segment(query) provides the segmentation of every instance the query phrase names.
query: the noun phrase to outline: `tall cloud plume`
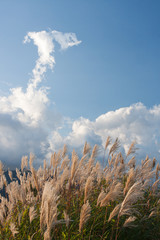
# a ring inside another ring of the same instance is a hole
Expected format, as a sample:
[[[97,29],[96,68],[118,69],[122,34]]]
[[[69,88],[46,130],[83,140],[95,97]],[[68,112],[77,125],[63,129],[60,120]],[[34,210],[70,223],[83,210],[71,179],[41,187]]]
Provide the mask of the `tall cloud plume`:
[[[39,83],[41,83],[44,75],[48,68],[53,69],[55,64],[54,52],[55,50],[55,42],[58,42],[61,50],[67,49],[67,48],[78,45],[82,41],[78,41],[74,33],[63,33],[56,31],[43,31],[39,32],[28,32],[24,39],[24,43],[32,41],[37,46],[38,50],[38,58],[35,65],[34,69],[32,71],[32,76],[28,83],[27,87],[24,91],[21,86],[16,88],[11,88],[8,96],[0,96],[0,118],[4,120],[0,122],[1,135],[0,146],[0,158],[4,158],[6,162],[11,156],[7,154],[9,147],[11,151],[12,146],[14,146],[12,150],[12,160],[15,161],[19,160],[15,158],[13,152],[19,152],[19,157],[22,152],[22,148],[24,153],[28,152],[32,149],[35,149],[30,146],[35,146],[36,143],[39,146],[36,152],[41,152],[41,142],[45,141],[47,134],[46,130],[49,116],[54,120],[54,124],[52,125],[52,129],[54,129],[60,121],[60,114],[57,114],[49,109],[50,102],[48,96],[48,88],[45,86],[39,87]],[[33,142],[35,135],[35,133],[39,140],[34,143]],[[16,126],[16,133],[14,127],[14,126]],[[18,154],[16,154],[16,158],[18,158]]]
[[[78,41],[75,34],[71,33],[63,33],[56,31],[51,31],[49,32],[43,31],[39,32],[30,32],[25,36],[24,43],[29,42],[32,40],[37,47],[38,51],[39,58],[37,59],[35,67],[32,71],[33,75],[31,79],[29,80],[27,88],[24,92],[21,87],[15,88],[10,89],[11,94],[7,97],[0,97],[0,103],[1,107],[0,109],[0,113],[8,113],[13,114],[14,118],[18,119],[19,121],[24,123],[28,125],[36,126],[43,118],[46,107],[46,105],[49,101],[47,94],[47,87],[39,87],[38,89],[38,84],[43,80],[43,76],[47,69],[48,66],[52,70],[55,64],[55,59],[53,55],[54,51],[54,41],[57,41],[59,43],[62,50],[75,45],[77,45],[82,41]]]

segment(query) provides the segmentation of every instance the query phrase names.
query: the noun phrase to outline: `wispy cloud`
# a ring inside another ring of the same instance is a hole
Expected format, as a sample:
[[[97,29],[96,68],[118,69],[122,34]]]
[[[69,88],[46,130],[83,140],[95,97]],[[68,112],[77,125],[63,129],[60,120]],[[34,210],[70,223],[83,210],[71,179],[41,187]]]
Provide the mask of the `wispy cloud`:
[[[44,31],[38,32],[30,32],[26,35],[24,39],[24,43],[30,42],[32,39],[34,43],[38,48],[38,53],[39,57],[37,61],[36,60],[36,65],[32,72],[33,72],[33,80],[32,78],[30,82],[29,85],[30,88],[35,87],[33,88],[37,87],[37,84],[42,81],[42,77],[45,72],[46,72],[47,68],[47,66],[52,69],[54,69],[53,68],[55,64],[55,59],[53,55],[55,46],[54,45],[54,41],[55,41],[59,43],[62,50],[64,50],[70,47],[77,45],[81,43],[81,41],[78,41],[76,35],[73,33],[65,33],[59,32],[54,30],[49,32]]]

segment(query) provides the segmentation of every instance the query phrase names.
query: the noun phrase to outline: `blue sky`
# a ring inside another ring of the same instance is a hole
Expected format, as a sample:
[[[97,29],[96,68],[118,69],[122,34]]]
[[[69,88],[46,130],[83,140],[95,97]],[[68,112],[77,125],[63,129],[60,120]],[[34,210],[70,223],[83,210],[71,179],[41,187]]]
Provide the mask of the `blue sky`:
[[[53,69],[47,70],[40,86],[50,87],[47,95],[49,104],[44,106],[48,111],[47,119],[51,118],[55,124],[49,123],[46,128],[44,123],[29,130],[30,126],[16,118],[15,113],[1,111],[1,120],[7,117],[9,124],[6,128],[11,140],[17,142],[11,153],[15,159],[20,158],[20,154],[26,154],[30,151],[47,154],[64,144],[64,137],[69,146],[78,147],[82,146],[82,141],[89,140],[92,144],[97,143],[103,146],[105,137],[109,132],[113,139],[118,135],[121,141],[126,149],[130,141],[134,139],[145,149],[149,149],[149,154],[158,156],[160,147],[160,136],[159,132],[160,120],[160,99],[159,95],[160,81],[160,30],[159,26],[160,18],[160,2],[148,0],[138,1],[85,0],[77,1],[73,0],[41,1],[6,0],[0,2],[0,28],[1,32],[0,43],[0,96],[7,98],[10,94],[10,88],[22,87],[25,92],[29,80],[32,76],[32,70],[38,57],[37,47],[32,43],[23,44],[24,37],[30,32],[51,31],[55,30],[65,33],[75,33],[78,40],[83,41],[76,46],[63,51],[59,49],[58,43],[55,43],[55,51],[54,56],[56,63]],[[37,136],[44,148],[48,147],[48,151],[37,148],[36,144],[29,143],[34,131],[38,131],[38,128],[42,128],[44,132],[42,138]],[[20,151],[18,155],[14,154],[25,131],[33,133],[25,139],[29,150]],[[4,153],[0,155],[0,159],[13,164],[8,159],[6,143],[10,143],[8,139],[0,143],[0,148],[3,147]],[[17,141],[16,134],[8,130],[15,124],[24,130],[19,132]],[[2,133],[6,131],[2,123],[1,137],[5,139]],[[143,131],[135,131],[142,128],[147,130],[148,135]],[[97,123],[102,117],[105,123]],[[126,116],[132,116],[133,121],[129,120]],[[126,134],[128,128],[132,130]],[[111,122],[106,125],[109,118]]]

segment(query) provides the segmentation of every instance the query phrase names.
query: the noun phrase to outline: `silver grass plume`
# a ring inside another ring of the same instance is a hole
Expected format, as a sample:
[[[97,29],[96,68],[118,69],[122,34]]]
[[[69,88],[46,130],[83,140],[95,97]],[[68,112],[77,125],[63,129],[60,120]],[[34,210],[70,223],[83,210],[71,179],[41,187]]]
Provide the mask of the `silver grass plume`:
[[[67,147],[65,143],[64,145],[62,154],[62,158],[64,158],[65,157],[67,152]]]
[[[91,208],[88,200],[85,204],[84,203],[81,209],[80,216],[79,228],[79,232],[81,232],[83,227],[84,227],[84,225],[88,220],[90,218],[91,212]]]
[[[40,227],[42,232],[47,226],[46,234],[45,232],[45,234],[50,236],[50,233],[54,225],[57,224],[57,210],[58,198],[59,198],[55,189],[51,183],[50,182],[46,182],[44,188],[42,196],[41,206],[40,215]]]
[[[78,163],[78,157],[75,151],[76,150],[73,150],[72,154],[72,158],[71,173],[71,178],[70,179],[72,183],[77,169]]]
[[[126,158],[130,155],[135,153],[137,149],[135,145],[136,145],[136,141],[133,141],[130,146],[128,151],[126,155]]]
[[[67,215],[66,211],[63,211],[64,218],[65,220],[66,226],[68,229],[70,219],[69,216],[70,215]]]
[[[29,215],[30,223],[37,217],[37,213],[34,207],[35,206],[31,206],[29,210]]]
[[[134,220],[138,219],[134,216],[129,216],[131,217],[127,218],[123,225],[123,227],[129,227],[127,228],[137,227],[134,222],[136,221]]]
[[[136,210],[133,205],[133,204],[137,202],[137,200],[145,198],[143,197],[143,193],[144,194],[141,181],[137,181],[139,182],[134,183],[128,191],[122,203],[121,202],[121,206],[118,216],[119,214],[119,217],[123,215],[127,215],[131,216],[135,211],[136,213]]]
[[[34,154],[32,153],[30,153],[30,157],[29,162],[30,170],[31,170],[33,162],[35,158]]]
[[[84,193],[84,203],[86,203],[86,201],[92,189],[93,183],[93,177],[91,176],[90,175],[87,179],[85,186]]]
[[[106,194],[104,191],[105,190],[102,190],[99,195],[97,201],[97,207],[99,205],[101,201],[105,198]]]
[[[114,184],[116,183],[113,183],[111,188],[109,192],[108,192],[104,198],[104,199],[101,200],[101,202],[100,206],[103,207],[101,206],[106,206],[110,201],[114,201],[115,200],[119,197],[122,196],[123,186],[119,181],[118,183]]]
[[[136,160],[134,156],[129,160],[128,165],[130,168],[135,168],[136,162]]]
[[[117,137],[115,141],[113,144],[110,149],[109,154],[110,156],[111,154],[112,153],[113,153],[117,151],[120,146],[120,142]]]
[[[109,135],[108,137],[105,144],[105,151],[110,144],[111,142],[111,137]]]
[[[33,167],[31,167],[31,171],[34,182],[37,192],[39,193],[39,185],[37,176],[36,171]]]
[[[110,222],[112,218],[113,218],[118,214],[121,207],[121,202],[119,205],[118,203],[110,214],[109,219],[108,217],[108,222]]]
[[[134,184],[135,180],[135,173],[134,168],[131,168],[129,172],[128,177],[126,182],[125,187],[123,192],[124,194],[125,195],[129,188]]]
[[[91,170],[93,166],[95,158],[96,158],[98,151],[98,146],[96,143],[95,146],[93,148],[91,156],[88,163],[88,170]]]
[[[85,155],[89,153],[91,148],[89,144],[86,142],[85,142],[83,150],[83,155]]]
[[[12,221],[10,224],[10,229],[12,233],[13,236],[15,237],[15,236],[18,232],[18,231],[14,223]]]
[[[23,156],[21,160],[21,171],[22,173],[25,167],[27,168],[28,166],[28,156]]]
[[[2,176],[4,172],[3,169],[4,168],[2,162],[0,160],[0,176]]]

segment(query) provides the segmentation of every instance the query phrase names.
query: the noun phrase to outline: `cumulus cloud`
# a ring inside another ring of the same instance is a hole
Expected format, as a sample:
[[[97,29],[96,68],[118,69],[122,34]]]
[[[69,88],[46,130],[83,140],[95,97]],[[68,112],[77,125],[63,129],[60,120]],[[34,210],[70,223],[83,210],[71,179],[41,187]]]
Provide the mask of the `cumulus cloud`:
[[[56,31],[43,31],[39,32],[28,32],[24,39],[24,43],[32,41],[38,47],[38,58],[34,68],[32,71],[32,76],[28,83],[27,88],[23,89],[21,86],[16,88],[11,88],[7,97],[5,96],[0,96],[0,138],[1,136],[0,145],[0,158],[9,162],[12,157],[12,161],[17,161],[21,155],[32,150],[37,154],[41,152],[44,143],[51,129],[54,130],[60,123],[61,125],[62,118],[59,114],[55,112],[49,107],[50,103],[48,96],[48,87],[44,86],[39,86],[43,79],[43,77],[48,68],[53,70],[55,63],[54,53],[55,49],[55,42],[57,42],[62,50],[66,49],[73,46],[77,45],[82,41],[78,41],[74,33],[63,33]]]
[[[118,137],[121,143],[122,150],[127,152],[132,141],[136,141],[138,148],[137,155],[138,159],[143,158],[148,154],[150,157],[157,157],[159,160],[160,148],[160,105],[153,107],[149,109],[141,103],[137,103],[132,105],[128,107],[121,108],[114,111],[111,111],[101,115],[94,121],[90,121],[89,119],[81,118],[75,121],[73,121],[72,128],[68,135],[64,138],[58,133],[54,133],[51,140],[52,144],[49,145],[51,149],[55,149],[62,144],[66,143],[70,146],[77,148],[81,148],[86,140],[93,146],[96,142],[101,146],[105,147],[105,141],[109,135],[114,140]],[[58,139],[58,141],[55,140]]]

